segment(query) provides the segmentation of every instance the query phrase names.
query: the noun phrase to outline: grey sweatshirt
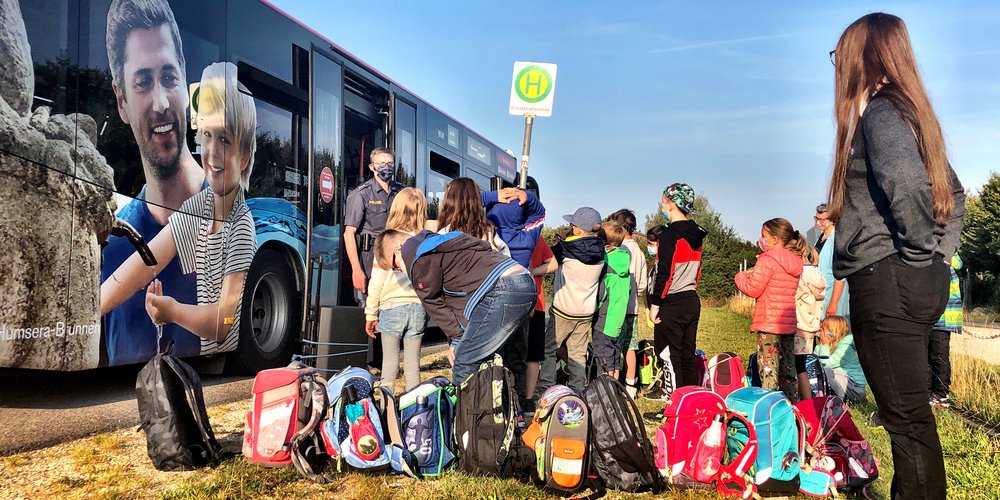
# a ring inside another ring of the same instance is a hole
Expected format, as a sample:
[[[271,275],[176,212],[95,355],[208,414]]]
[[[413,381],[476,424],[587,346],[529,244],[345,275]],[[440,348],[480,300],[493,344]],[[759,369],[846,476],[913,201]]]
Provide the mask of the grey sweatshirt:
[[[965,213],[965,197],[964,190],[953,169],[949,166],[955,207],[946,226],[938,225],[934,219],[931,186],[912,131],[892,101],[885,97],[876,95],[865,109],[854,137],[847,168],[845,202],[837,227],[833,265],[834,277],[841,279],[883,258],[897,254],[903,262],[914,267],[930,266],[935,257],[948,260],[957,250]]]

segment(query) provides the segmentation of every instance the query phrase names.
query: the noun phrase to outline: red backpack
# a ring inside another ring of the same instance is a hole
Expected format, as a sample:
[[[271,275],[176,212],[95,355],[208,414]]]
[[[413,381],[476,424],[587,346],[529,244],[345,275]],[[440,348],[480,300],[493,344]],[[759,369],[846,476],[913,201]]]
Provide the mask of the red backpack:
[[[746,379],[744,366],[741,358],[736,354],[729,352],[724,352],[711,358],[708,363],[708,387],[724,399],[731,393],[748,385]]]
[[[739,485],[729,485],[729,489],[737,490],[747,485],[742,479],[747,469],[753,464],[756,454],[756,446],[747,446],[738,457],[734,457],[724,464],[726,447],[726,430],[730,419],[746,420],[741,416],[729,413],[721,396],[704,387],[686,386],[674,391],[664,411],[664,422],[656,432],[656,466],[671,485],[683,487],[710,487],[715,481],[725,478],[731,483],[735,477]]]
[[[836,481],[836,488],[841,490],[863,488],[878,478],[878,466],[870,445],[855,425],[845,403],[837,396],[823,396],[804,400],[795,404],[805,422],[805,434],[806,448],[810,463],[815,469],[828,471]]]

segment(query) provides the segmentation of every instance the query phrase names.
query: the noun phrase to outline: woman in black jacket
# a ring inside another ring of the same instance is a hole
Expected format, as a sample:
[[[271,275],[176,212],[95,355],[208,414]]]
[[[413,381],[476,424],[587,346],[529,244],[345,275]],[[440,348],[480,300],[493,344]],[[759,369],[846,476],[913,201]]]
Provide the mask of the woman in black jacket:
[[[946,495],[945,467],[935,422],[928,400],[927,343],[931,328],[943,311],[948,297],[948,261],[957,249],[965,210],[963,189],[948,161],[942,133],[922,82],[903,20],[881,12],[859,18],[845,30],[830,57],[836,68],[835,88],[836,148],[829,204],[831,218],[838,224],[833,269],[836,279],[846,278],[850,289],[851,324],[860,359],[891,441],[895,473],[890,490],[893,498],[943,499]]]

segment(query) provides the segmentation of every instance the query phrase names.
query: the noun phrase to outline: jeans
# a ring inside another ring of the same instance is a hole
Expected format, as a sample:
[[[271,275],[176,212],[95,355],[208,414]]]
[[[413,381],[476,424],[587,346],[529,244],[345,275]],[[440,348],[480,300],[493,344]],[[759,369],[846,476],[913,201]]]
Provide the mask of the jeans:
[[[399,364],[399,351],[401,339],[404,346],[404,357],[403,364],[407,390],[419,385],[419,363],[421,342],[428,319],[421,303],[397,305],[388,309],[381,309],[379,313],[379,327],[383,352],[381,376],[381,385],[393,392]]]
[[[943,312],[948,298],[949,274],[947,265],[937,258],[929,267],[917,268],[909,266],[893,255],[861,269],[847,278],[851,291],[850,304],[852,329],[859,358],[890,439],[895,472],[891,485],[891,497],[897,499],[946,499],[945,467],[934,416],[928,403],[928,341],[932,327]]]
[[[500,277],[494,286],[473,309],[467,326],[455,351],[455,359],[452,375],[452,383],[459,385],[478,369],[481,363],[492,359],[511,335],[527,318],[534,305],[537,295],[534,280],[528,273]]]
[[[591,343],[592,319],[576,320],[567,319],[554,314],[550,315],[551,328],[546,327],[546,345],[545,358],[540,369],[539,380],[536,390],[536,394],[543,394],[547,389],[556,384],[558,361],[556,352],[561,344],[565,342],[567,347],[567,359],[569,371],[569,378],[567,386],[581,394],[587,385],[587,363],[588,347]]]

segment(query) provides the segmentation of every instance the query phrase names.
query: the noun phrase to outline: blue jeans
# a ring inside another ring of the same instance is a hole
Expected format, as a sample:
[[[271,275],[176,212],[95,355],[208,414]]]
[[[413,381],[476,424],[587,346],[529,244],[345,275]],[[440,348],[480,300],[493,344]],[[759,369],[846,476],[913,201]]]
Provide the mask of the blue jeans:
[[[404,353],[403,364],[406,381],[406,391],[420,384],[419,375],[419,364],[421,341],[426,326],[427,318],[424,308],[419,302],[414,304],[402,304],[386,309],[381,309],[379,313],[379,329],[383,351],[381,377],[382,385],[393,391],[398,372],[400,340],[403,340]]]
[[[501,277],[494,286],[473,309],[467,326],[456,349],[452,378],[454,384],[459,385],[479,368],[482,362],[491,359],[511,335],[527,320],[529,313],[533,309],[537,294],[533,278],[527,273]]]

